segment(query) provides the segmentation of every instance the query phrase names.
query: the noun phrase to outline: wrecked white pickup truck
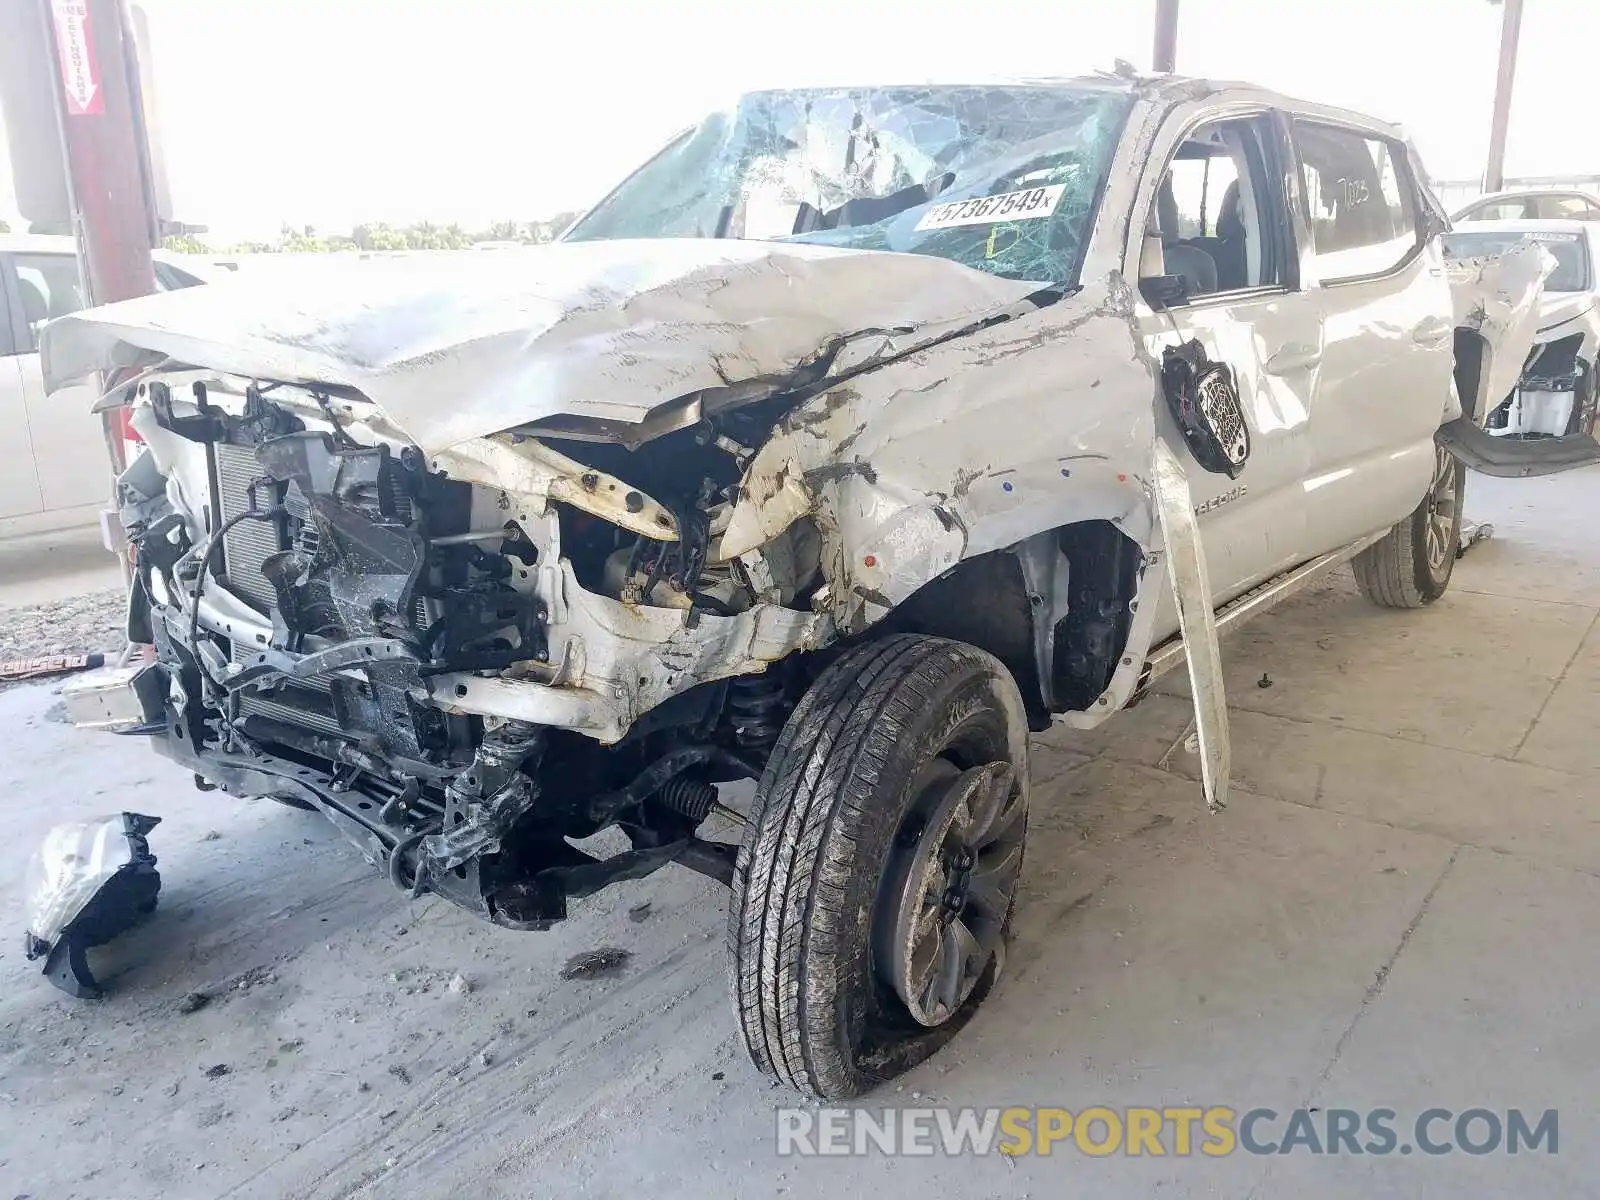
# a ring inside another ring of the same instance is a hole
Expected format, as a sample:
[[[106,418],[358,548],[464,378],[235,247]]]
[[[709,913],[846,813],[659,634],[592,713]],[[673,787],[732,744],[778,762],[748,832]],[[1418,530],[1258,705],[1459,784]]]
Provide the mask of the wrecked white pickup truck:
[[[1543,471],[1597,458],[1593,441],[1506,442],[1480,429],[1486,397],[1504,397],[1523,367],[1545,261],[1536,250],[1445,266],[1437,235],[1448,225],[1393,127],[1233,84],[1106,77],[1041,84],[754,93],[674,140],[547,249],[353,264],[299,290],[240,281],[73,315],[48,327],[42,351],[50,380],[126,371],[107,402],[129,402],[146,450],[117,483],[137,570],[128,633],[155,653],[128,684],[140,727],[203,786],[315,807],[351,836],[401,889],[438,894],[510,929],[545,929],[577,898],[675,862],[729,883],[735,1012],[756,1065],[820,1096],[853,1095],[920,1061],[964,1025],[998,976],[1028,818],[1028,733],[1058,721],[1090,728],[1136,699],[1154,672],[1188,660],[1210,801],[1225,798],[1228,754],[1216,632],[1344,560],[1377,603],[1420,606],[1448,584],[1462,507],[1462,459],[1507,474]],[[759,780],[740,848],[698,836],[724,781]],[[602,860],[572,842],[615,825],[633,848]]]

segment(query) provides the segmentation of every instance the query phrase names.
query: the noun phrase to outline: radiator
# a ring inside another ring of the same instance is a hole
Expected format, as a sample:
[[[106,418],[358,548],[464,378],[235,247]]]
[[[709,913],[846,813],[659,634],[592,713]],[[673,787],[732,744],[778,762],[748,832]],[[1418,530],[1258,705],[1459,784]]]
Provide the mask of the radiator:
[[[245,520],[231,528],[224,538],[223,551],[224,559],[223,574],[227,588],[264,613],[270,611],[276,593],[260,569],[267,558],[283,549],[281,524],[277,521]],[[249,485],[264,474],[253,448],[218,444],[216,450],[217,487],[224,522],[250,509]],[[276,491],[265,487],[258,490],[258,504],[263,507],[273,503]]]

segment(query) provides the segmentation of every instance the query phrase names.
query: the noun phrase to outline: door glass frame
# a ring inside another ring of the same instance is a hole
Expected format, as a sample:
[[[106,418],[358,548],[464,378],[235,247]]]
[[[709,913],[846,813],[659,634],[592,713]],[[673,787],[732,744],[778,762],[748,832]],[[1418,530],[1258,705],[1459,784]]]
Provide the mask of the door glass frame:
[[[1271,214],[1258,211],[1262,196],[1257,195],[1259,230],[1271,234],[1282,282],[1218,291],[1187,299],[1170,310],[1175,313],[1303,292],[1300,253],[1287,185],[1289,177],[1298,171],[1278,111],[1267,105],[1239,110],[1225,109],[1197,116],[1185,124],[1155,173],[1156,187],[1149,203],[1158,205],[1160,186],[1179,150],[1200,128],[1227,123],[1240,123],[1252,126],[1254,154],[1250,145],[1246,145],[1246,170],[1260,169]],[[1130,247],[1132,263],[1139,263],[1139,243],[1150,215],[1145,213],[1146,221],[1128,226],[1135,239]],[[1259,154],[1261,162],[1251,161]]]
[[[1432,223],[1428,218],[1432,205],[1428,204],[1416,177],[1413,157],[1406,143],[1370,129],[1303,113],[1291,112],[1288,116],[1288,129],[1293,156],[1295,183],[1299,194],[1310,258],[1318,287],[1333,287],[1388,279],[1406,272],[1423,254],[1432,237]],[[1414,228],[1412,246],[1398,261],[1382,270],[1351,275],[1326,277],[1314,265],[1319,258],[1306,188],[1305,167],[1296,130],[1301,125],[1330,130],[1368,142],[1379,142],[1385,145],[1400,188],[1408,205]]]

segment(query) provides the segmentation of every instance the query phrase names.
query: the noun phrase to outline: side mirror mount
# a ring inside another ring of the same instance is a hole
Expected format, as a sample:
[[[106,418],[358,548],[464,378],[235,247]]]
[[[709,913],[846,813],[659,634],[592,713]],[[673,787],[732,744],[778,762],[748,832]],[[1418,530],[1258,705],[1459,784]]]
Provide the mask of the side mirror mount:
[[[1154,308],[1158,310],[1168,309],[1186,303],[1189,298],[1189,289],[1187,281],[1183,275],[1165,274],[1141,279],[1139,283],[1139,290],[1144,299]]]

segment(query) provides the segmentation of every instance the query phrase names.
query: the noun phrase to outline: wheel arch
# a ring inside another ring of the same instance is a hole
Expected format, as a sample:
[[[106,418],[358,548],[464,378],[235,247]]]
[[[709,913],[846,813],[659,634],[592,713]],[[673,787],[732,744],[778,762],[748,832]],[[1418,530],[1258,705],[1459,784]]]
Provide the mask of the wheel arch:
[[[1484,383],[1483,370],[1491,349],[1486,339],[1479,332],[1456,326],[1453,341],[1453,374],[1463,416],[1475,424],[1481,424],[1495,403],[1479,393]]]
[[[871,627],[872,636],[915,633],[951,639],[978,647],[995,656],[1011,672],[1024,699],[1033,729],[1047,728],[1053,713],[1088,709],[1107,686],[1128,644],[1145,555],[1144,549],[1112,520],[1094,517],[1043,530],[1009,546],[967,558],[919,587]]]

